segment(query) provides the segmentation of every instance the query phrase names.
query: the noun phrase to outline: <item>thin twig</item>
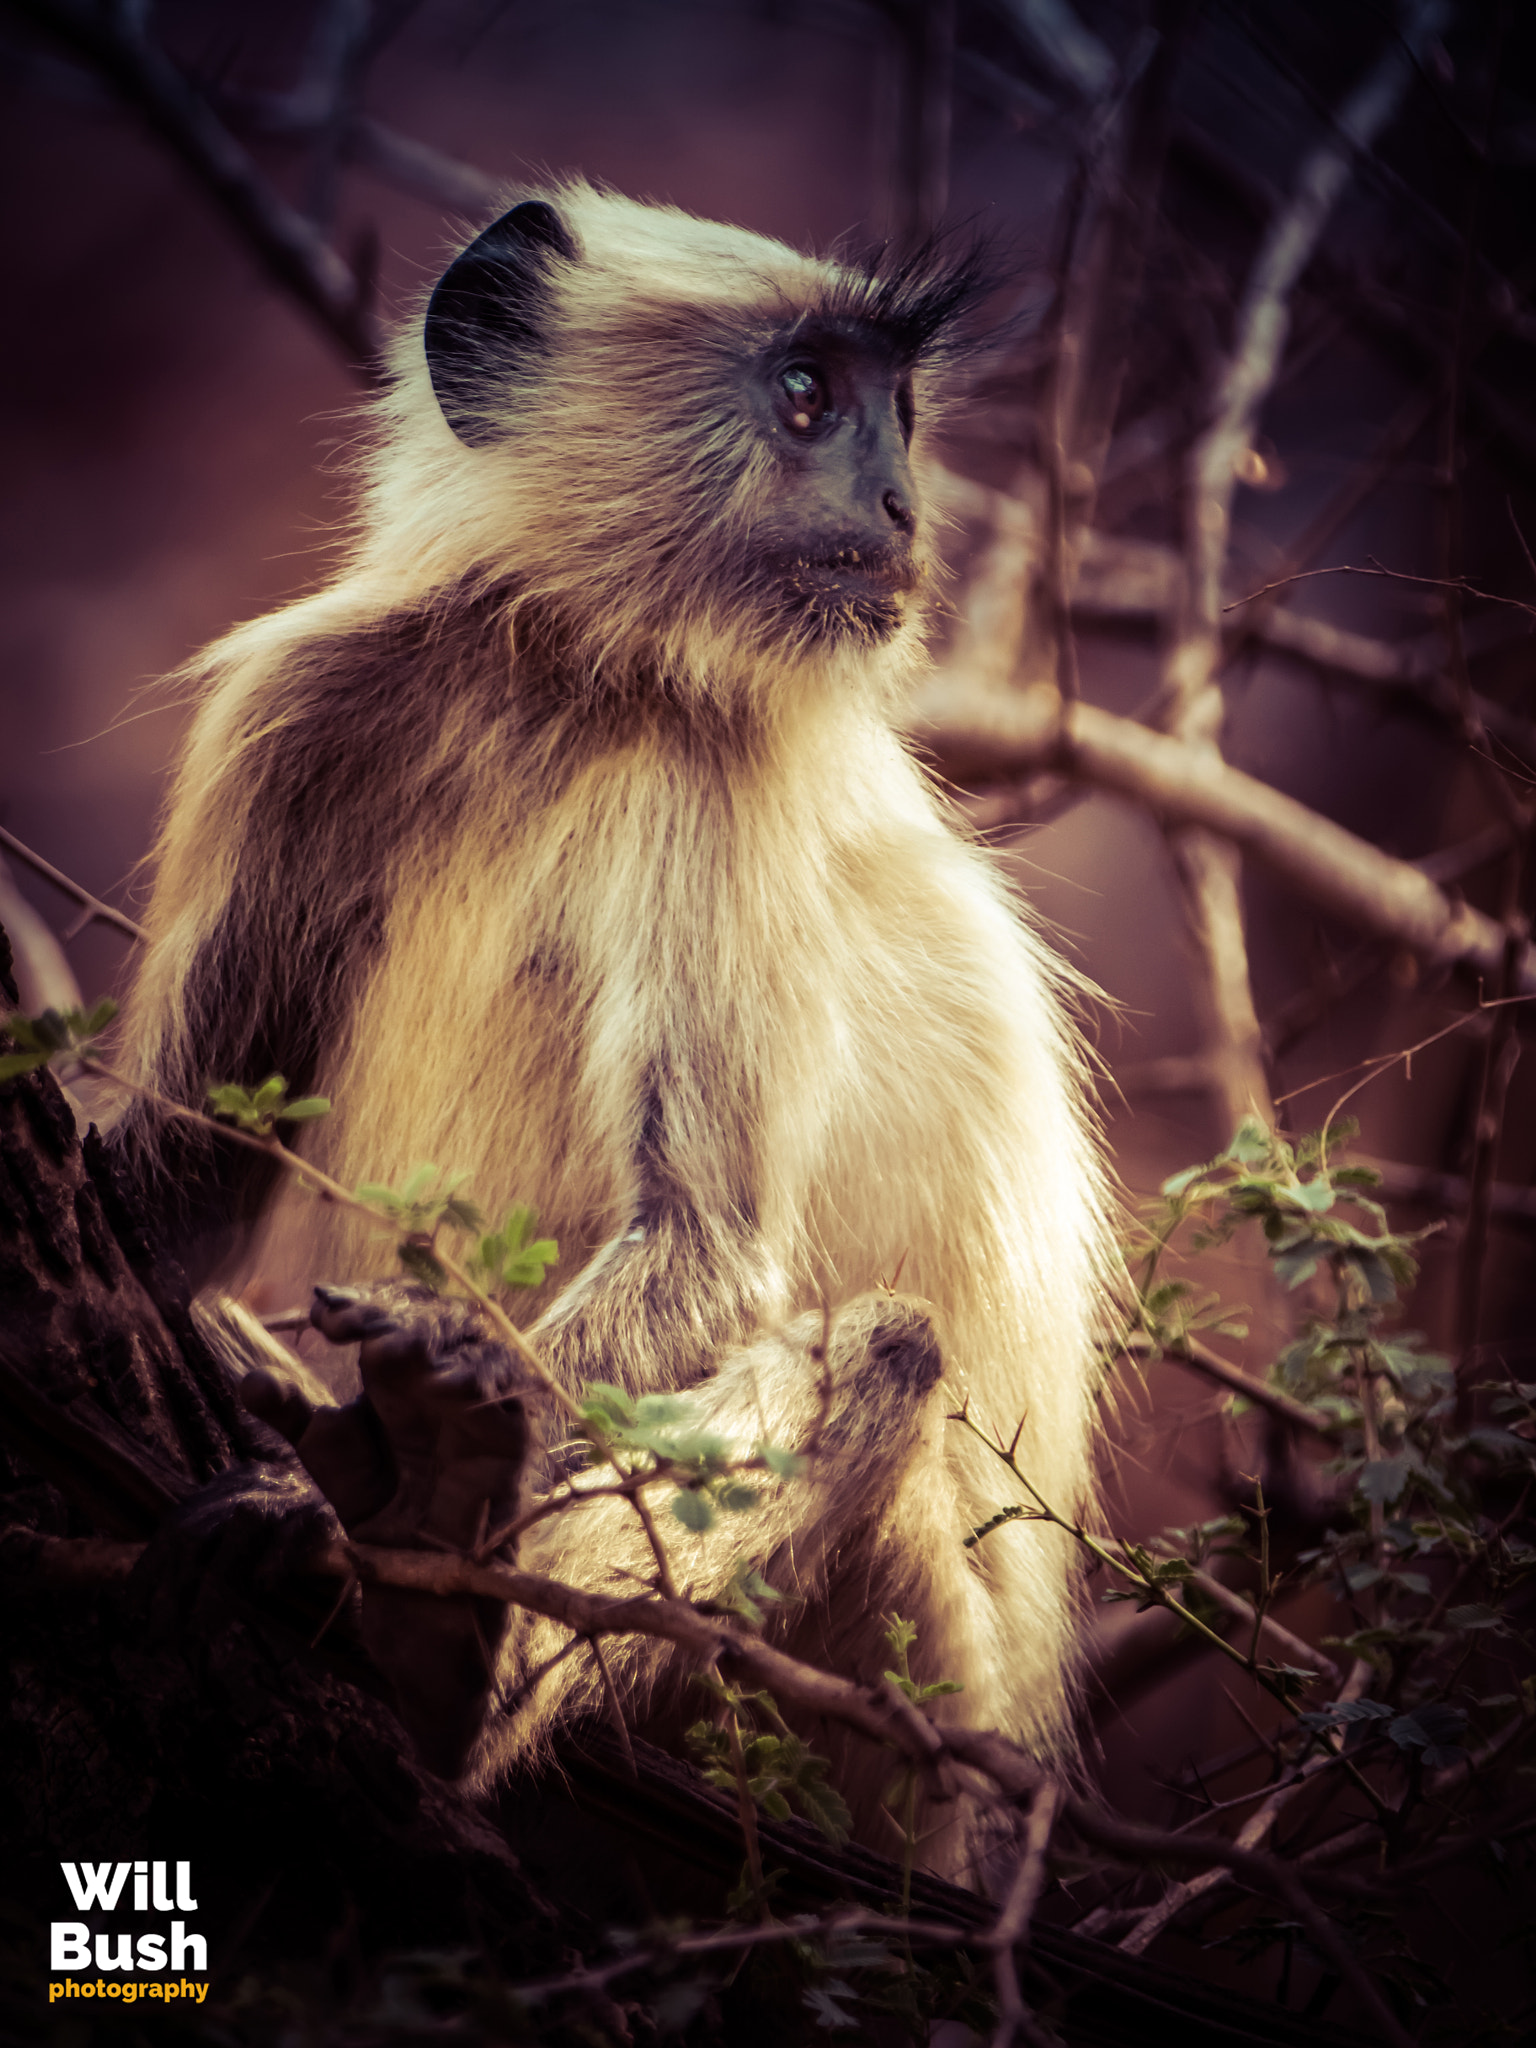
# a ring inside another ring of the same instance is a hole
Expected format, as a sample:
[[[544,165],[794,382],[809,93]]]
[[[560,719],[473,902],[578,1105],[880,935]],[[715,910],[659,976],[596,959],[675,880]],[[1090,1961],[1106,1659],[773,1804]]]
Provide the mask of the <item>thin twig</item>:
[[[632,1743],[613,1678],[599,1637],[593,1635],[587,1640],[601,1677],[610,1718],[625,1760],[630,1779],[638,1780],[638,1770]]]
[[[1508,606],[1536,619],[1536,606],[1514,598],[1484,590],[1471,584],[1467,579],[1425,576],[1387,568],[1370,559],[1366,565],[1340,564],[1309,570],[1296,571],[1260,587],[1222,607],[1223,612],[1234,611],[1298,582],[1326,576],[1349,575],[1386,579],[1428,588],[1452,589],[1488,602]]]
[[[1277,1621],[1271,1613],[1265,1611],[1258,1618],[1259,1633],[1272,1639],[1275,1646],[1302,1668],[1312,1668],[1331,1683],[1339,1678],[1338,1668],[1330,1658]],[[1235,1618],[1250,1624],[1255,1620],[1255,1609],[1238,1594],[1206,1571],[1195,1569],[1190,1580],[1209,1599]]]
[[[7,830],[0,826],[0,847],[70,896],[88,915],[85,921],[105,924],[137,942],[148,938],[144,928],[120,911],[104,902],[47,861]],[[78,922],[74,931],[84,928]]]

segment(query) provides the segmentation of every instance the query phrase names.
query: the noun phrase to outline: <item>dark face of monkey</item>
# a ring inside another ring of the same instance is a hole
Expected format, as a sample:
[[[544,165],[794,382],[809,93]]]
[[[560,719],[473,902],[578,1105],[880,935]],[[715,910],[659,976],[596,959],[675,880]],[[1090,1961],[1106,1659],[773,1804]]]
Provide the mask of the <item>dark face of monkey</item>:
[[[776,586],[785,609],[822,635],[853,631],[872,638],[884,637],[902,624],[901,596],[916,587],[914,490],[907,456],[915,415],[910,369],[883,346],[878,330],[811,325],[775,345],[759,367],[758,408],[765,432],[777,449],[779,486],[755,530],[762,569]]]
[[[542,443],[572,452],[558,483],[566,507],[588,506],[584,520],[567,523],[570,575],[590,547],[592,595],[622,556],[636,561],[627,586],[667,626],[702,602],[755,621],[760,644],[808,648],[846,640],[882,643],[906,624],[922,572],[910,451],[916,415],[914,377],[978,286],[973,267],[914,263],[890,276],[818,264],[764,244],[784,274],[722,261],[701,294],[682,291],[659,264],[653,279],[640,252],[584,249],[568,208],[528,199],[486,229],[441,278],[429,305],[423,342],[433,387],[443,416],[459,440],[494,464],[499,447],[516,463]]]

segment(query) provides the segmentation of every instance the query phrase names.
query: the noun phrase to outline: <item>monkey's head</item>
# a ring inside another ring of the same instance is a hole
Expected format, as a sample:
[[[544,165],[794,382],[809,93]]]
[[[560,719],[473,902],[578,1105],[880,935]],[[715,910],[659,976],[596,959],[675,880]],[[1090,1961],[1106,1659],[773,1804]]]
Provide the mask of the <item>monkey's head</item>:
[[[913,456],[936,390],[936,361],[980,283],[974,255],[859,268],[816,261],[760,236],[570,183],[513,206],[454,260],[433,291],[418,344],[402,351],[398,408],[409,469],[395,475],[395,496],[417,550],[510,579],[595,672],[639,669],[719,691],[726,675],[766,656],[799,665],[915,644],[927,561]]]

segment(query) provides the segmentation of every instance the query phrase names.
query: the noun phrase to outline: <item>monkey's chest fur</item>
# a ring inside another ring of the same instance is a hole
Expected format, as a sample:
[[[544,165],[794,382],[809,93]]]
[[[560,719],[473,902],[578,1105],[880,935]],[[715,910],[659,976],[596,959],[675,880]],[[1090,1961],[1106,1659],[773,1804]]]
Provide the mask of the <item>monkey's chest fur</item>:
[[[681,1246],[753,1245],[735,1293],[743,1325],[780,1319],[827,1288],[837,1298],[889,1279],[914,1249],[913,1158],[942,1137],[942,1101],[951,1095],[943,957],[953,913],[941,885],[949,837],[913,798],[915,773],[886,733],[860,718],[822,731],[819,759],[676,760],[676,734],[649,734],[591,754],[551,800],[509,778],[495,810],[463,811],[430,848],[413,847],[380,875],[379,945],[362,967],[347,1041],[324,1054],[318,1084],[337,1106],[315,1137],[315,1155],[343,1180],[399,1182],[424,1161],[455,1177],[488,1214],[527,1201],[562,1254],[535,1311],[603,1246],[626,1235],[671,1228]],[[392,1247],[297,1200],[280,1201],[254,1263],[283,1292],[388,1268]],[[709,1344],[741,1336],[743,1329],[699,1330]],[[675,1377],[693,1377],[699,1361],[677,1358]]]

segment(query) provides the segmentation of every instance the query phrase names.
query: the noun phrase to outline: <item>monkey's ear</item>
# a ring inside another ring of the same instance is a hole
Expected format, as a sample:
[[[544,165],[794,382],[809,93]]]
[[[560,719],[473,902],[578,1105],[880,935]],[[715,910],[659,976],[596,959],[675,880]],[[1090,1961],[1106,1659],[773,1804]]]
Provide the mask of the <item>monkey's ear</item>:
[[[470,447],[490,445],[499,435],[485,404],[495,387],[542,347],[543,333],[540,319],[552,260],[578,261],[578,247],[554,206],[539,199],[518,203],[488,228],[452,263],[433,291],[425,322],[425,351],[434,392],[449,427]]]

